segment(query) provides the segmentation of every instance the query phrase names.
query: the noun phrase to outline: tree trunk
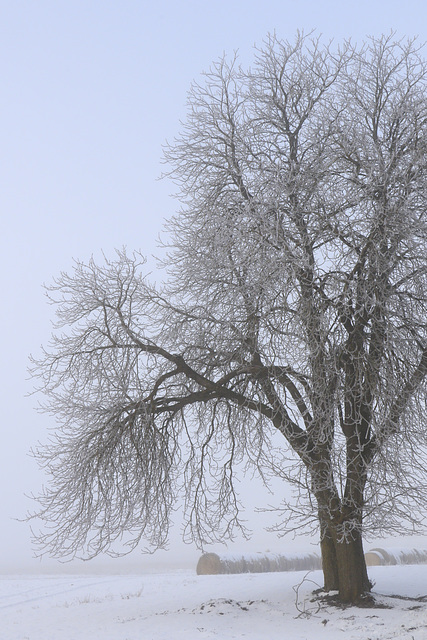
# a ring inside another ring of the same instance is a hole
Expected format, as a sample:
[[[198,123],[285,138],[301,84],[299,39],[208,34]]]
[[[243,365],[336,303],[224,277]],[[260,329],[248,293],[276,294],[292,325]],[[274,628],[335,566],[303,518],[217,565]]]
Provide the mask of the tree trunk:
[[[327,529],[322,533],[320,544],[321,548],[322,566],[324,577],[324,591],[339,591],[339,581],[337,557],[333,538],[328,529]]]
[[[368,577],[366,563],[364,555],[361,534],[356,532],[352,538],[346,541],[338,542],[335,544],[338,569],[339,593],[340,600],[347,603],[354,603],[371,590],[371,584]]]
[[[321,542],[322,563],[325,583],[324,587],[326,591],[337,590],[341,601],[347,603],[356,603],[365,594],[371,590],[371,584],[368,577],[366,563],[363,550],[362,537],[360,532],[356,530],[346,540],[338,541],[335,528],[333,525],[324,530]]]

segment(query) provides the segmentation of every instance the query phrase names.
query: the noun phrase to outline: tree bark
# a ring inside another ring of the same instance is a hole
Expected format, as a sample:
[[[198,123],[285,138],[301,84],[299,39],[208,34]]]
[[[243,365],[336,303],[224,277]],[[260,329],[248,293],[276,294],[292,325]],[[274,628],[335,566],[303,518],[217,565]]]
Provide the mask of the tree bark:
[[[360,532],[355,532],[350,539],[335,543],[338,571],[339,593],[340,600],[346,603],[354,603],[371,590],[371,584],[368,577],[366,563],[363,550],[362,538]]]
[[[324,577],[324,591],[339,591],[339,580],[337,556],[334,541],[330,531],[326,528],[321,537],[320,545],[321,549],[322,566]]]
[[[337,535],[335,526],[332,524],[324,530],[321,542],[322,564],[324,576],[324,587],[325,591],[337,590],[341,601],[347,603],[356,603],[367,593],[371,590],[371,584],[369,580],[363,548],[361,532],[356,530],[346,539],[340,540]]]

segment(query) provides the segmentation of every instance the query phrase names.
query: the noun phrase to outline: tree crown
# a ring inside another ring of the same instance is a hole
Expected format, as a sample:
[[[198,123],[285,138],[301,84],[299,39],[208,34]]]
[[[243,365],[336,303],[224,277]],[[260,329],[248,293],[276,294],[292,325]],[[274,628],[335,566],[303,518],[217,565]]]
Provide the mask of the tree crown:
[[[115,261],[77,263],[72,274],[62,274],[49,291],[58,313],[58,331],[35,368],[49,409],[62,425],[56,437],[37,453],[53,479],[42,498],[40,516],[55,526],[42,540],[53,553],[99,553],[127,530],[131,548],[145,538],[154,546],[164,545],[176,496],[184,494],[188,536],[201,545],[232,534],[239,521],[239,503],[233,476],[236,463],[258,470],[267,483],[271,474],[292,481],[301,493],[297,506],[285,503],[280,527],[291,528],[318,517],[319,509],[331,517],[348,510],[341,534],[362,525],[376,532],[414,528],[425,505],[426,486],[422,455],[426,445],[423,423],[427,364],[426,223],[426,149],[427,137],[426,66],[416,41],[396,41],[392,34],[357,47],[348,42],[337,48],[299,34],[294,44],[270,36],[247,71],[238,66],[237,58],[220,60],[189,93],[188,117],[180,136],[164,153],[180,191],[181,211],[168,222],[167,283],[154,288],[142,275],[139,257],[120,251]]]

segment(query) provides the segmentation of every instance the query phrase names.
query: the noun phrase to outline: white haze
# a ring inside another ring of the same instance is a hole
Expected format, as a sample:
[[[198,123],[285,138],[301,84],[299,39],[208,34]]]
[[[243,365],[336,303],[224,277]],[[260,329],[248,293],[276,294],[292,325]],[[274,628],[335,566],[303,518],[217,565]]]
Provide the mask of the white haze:
[[[0,194],[2,250],[1,254],[2,332],[0,485],[1,489],[0,572],[85,570],[142,569],[153,563],[195,562],[199,552],[181,544],[179,522],[171,539],[171,553],[159,552],[154,559],[136,553],[124,561],[103,559],[87,564],[66,565],[33,559],[29,526],[12,518],[22,518],[32,506],[24,494],[37,493],[45,480],[27,453],[56,426],[50,418],[34,413],[35,397],[25,397],[32,388],[27,378],[28,355],[49,339],[52,310],[46,303],[41,285],[72,265],[72,258],[86,259],[91,255],[112,255],[115,247],[128,246],[149,255],[157,252],[156,241],[164,219],[175,211],[178,203],[169,197],[174,185],[158,181],[162,143],[178,134],[185,111],[186,93],[192,80],[224,52],[239,49],[243,62],[251,59],[253,43],[260,43],[267,33],[275,30],[280,37],[292,39],[297,29],[315,29],[326,37],[340,39],[350,36],[359,42],[368,34],[378,35],[396,28],[400,35],[418,35],[426,41],[427,8],[416,0],[344,3],[337,0],[292,2],[288,0],[221,0],[217,2],[124,0],[119,3],[106,3],[99,0],[63,2],[13,0],[1,4],[0,60],[2,81],[1,184]],[[314,539],[279,540],[262,532],[263,516],[254,513],[254,507],[270,500],[258,482],[242,477],[242,493],[250,498],[246,516],[255,532],[252,542],[237,541],[238,549],[261,550],[305,549],[318,542]]]

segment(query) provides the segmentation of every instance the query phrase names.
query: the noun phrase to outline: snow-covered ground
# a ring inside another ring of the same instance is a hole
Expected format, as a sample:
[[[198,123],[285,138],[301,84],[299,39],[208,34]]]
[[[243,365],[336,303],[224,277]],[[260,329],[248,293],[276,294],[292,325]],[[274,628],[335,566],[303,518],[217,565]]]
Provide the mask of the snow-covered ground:
[[[0,576],[0,640],[189,640],[213,638],[217,640],[228,640],[234,638],[279,640],[335,640],[339,638],[347,640],[427,640],[427,603],[416,599],[427,594],[427,566],[420,566],[371,567],[369,573],[375,584],[374,591],[379,601],[392,607],[388,609],[362,609],[354,607],[340,609],[324,604],[320,607],[311,601],[313,590],[322,583],[321,571],[258,574],[198,576],[192,571],[139,575],[80,575]],[[389,595],[401,595],[405,598],[390,598]]]

